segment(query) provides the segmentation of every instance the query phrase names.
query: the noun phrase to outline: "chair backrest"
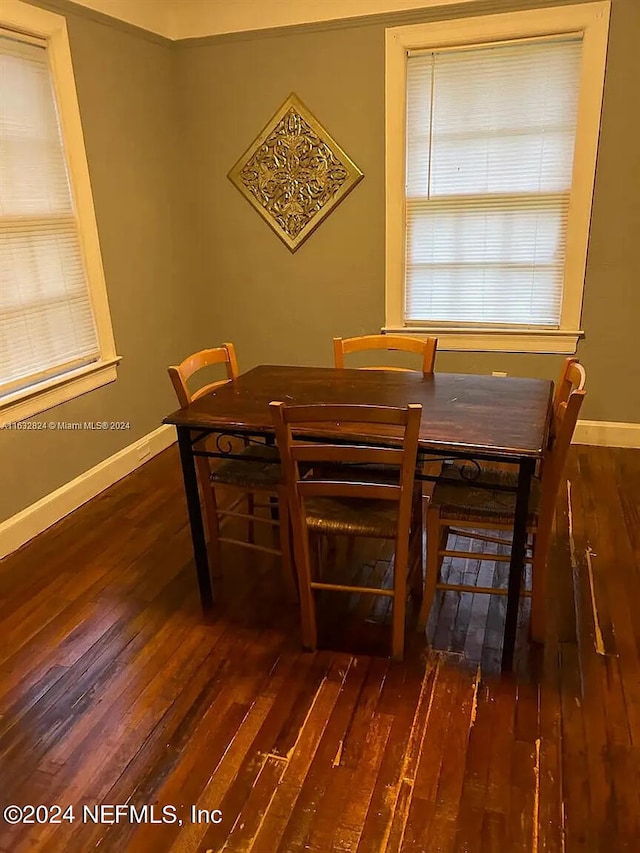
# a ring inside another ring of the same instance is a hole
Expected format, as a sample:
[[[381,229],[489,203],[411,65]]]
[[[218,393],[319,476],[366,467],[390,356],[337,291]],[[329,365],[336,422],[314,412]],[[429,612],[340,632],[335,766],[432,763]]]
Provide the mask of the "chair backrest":
[[[403,408],[362,405],[337,405],[321,404],[304,406],[286,405],[282,402],[272,402],[270,406],[288,494],[294,538],[302,536],[306,540],[305,498],[321,497],[353,498],[396,501],[398,505],[397,539],[407,538],[410,526],[422,405],[413,404]],[[344,443],[352,436],[389,433],[389,427],[401,427],[401,446],[375,447]],[[390,466],[399,472],[398,482],[391,482],[380,470],[368,469],[366,478],[359,476],[358,469],[361,465]],[[342,439],[322,438],[329,428],[334,432],[337,423],[344,432]]]
[[[576,365],[581,369],[576,373],[581,386],[579,390],[570,390],[567,399],[560,400],[552,416],[552,442],[544,460],[542,471],[542,492],[540,513],[541,523],[551,523],[551,516],[554,510],[566,458],[575,429],[578,417],[586,392],[584,388],[584,368],[580,365]]]
[[[168,372],[181,407],[184,408],[194,401],[238,376],[238,366],[234,347],[232,343],[225,343],[220,347],[202,350],[191,355],[178,365],[169,367]],[[226,369],[226,378],[208,383],[193,392],[188,387],[188,381],[195,373],[202,369],[217,364],[224,364]]]
[[[345,339],[337,337],[333,339],[334,343],[334,361],[335,367],[341,369],[345,367],[344,356],[353,352],[373,350],[400,351],[414,353],[422,356],[422,371],[425,376],[433,373],[437,346],[437,338],[429,337],[423,340],[395,335],[367,335]],[[360,368],[363,369],[410,370],[406,368],[380,365],[382,366]]]
[[[562,402],[567,402],[572,391],[583,391],[586,383],[586,372],[584,368],[576,357],[569,357],[565,359],[562,370],[555,389],[553,405],[554,418],[555,417]]]

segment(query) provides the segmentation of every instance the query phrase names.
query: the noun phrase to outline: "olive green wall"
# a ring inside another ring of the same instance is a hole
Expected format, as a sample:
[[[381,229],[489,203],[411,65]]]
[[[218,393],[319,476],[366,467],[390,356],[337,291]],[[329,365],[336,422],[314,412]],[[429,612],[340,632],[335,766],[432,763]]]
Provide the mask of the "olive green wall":
[[[7,518],[157,427],[166,413],[175,407],[173,392],[166,374],[166,366],[191,348],[193,322],[183,280],[174,268],[179,259],[174,250],[173,203],[178,131],[175,115],[173,52],[170,44],[124,27],[101,23],[99,17],[82,14],[67,14],[68,28],[117,350],[122,357],[116,382],[41,414],[32,420],[55,421],[130,421],[131,429],[126,432],[45,432],[0,431],[0,520]]]
[[[223,37],[180,44],[178,49],[179,97],[188,120],[185,141],[190,172],[187,189],[192,206],[190,283],[203,308],[197,343],[234,340],[243,369],[261,362],[331,364],[331,337],[378,331],[384,322],[384,26],[470,14],[468,6],[408,13],[380,19]],[[609,55],[583,317],[586,335],[578,350],[588,372],[588,393],[583,416],[588,419],[640,422],[640,370],[636,344],[637,324],[640,313],[640,142],[640,114],[630,99],[634,82],[640,79],[640,0],[613,0]],[[291,91],[297,94],[364,172],[365,178],[293,255],[228,181],[226,173]],[[438,353],[437,369],[465,372],[503,371],[531,376],[556,376],[563,357],[544,355],[457,353]],[[492,0],[473,8],[479,14],[561,4]],[[624,368],[628,379],[617,378]]]

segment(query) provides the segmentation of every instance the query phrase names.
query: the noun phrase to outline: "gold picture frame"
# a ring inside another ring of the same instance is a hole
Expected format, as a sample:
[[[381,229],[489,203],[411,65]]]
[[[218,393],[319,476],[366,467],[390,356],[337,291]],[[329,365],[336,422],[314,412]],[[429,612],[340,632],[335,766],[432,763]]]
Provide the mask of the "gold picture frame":
[[[346,196],[365,175],[293,92],[285,101],[258,136],[228,173],[228,178],[292,252],[296,251],[322,221]]]

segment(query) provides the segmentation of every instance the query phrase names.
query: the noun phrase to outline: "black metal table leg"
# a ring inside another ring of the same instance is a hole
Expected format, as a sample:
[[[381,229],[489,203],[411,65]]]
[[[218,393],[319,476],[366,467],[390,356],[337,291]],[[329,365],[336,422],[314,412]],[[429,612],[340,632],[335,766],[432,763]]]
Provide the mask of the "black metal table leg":
[[[207,549],[202,517],[194,457],[191,442],[191,433],[190,428],[177,426],[177,433],[191,532],[192,541],[201,603],[205,616],[209,614],[213,608],[214,600],[209,570]]]
[[[513,537],[509,573],[507,603],[502,658],[502,671],[508,671],[512,670],[516,635],[521,583],[526,552],[527,528],[531,482],[535,469],[535,459],[524,458],[520,461],[514,520]]]

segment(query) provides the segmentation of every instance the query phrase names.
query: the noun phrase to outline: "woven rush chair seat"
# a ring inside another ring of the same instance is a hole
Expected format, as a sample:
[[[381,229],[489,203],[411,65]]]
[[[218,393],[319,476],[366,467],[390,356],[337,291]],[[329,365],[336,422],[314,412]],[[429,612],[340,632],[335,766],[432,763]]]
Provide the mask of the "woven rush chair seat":
[[[244,489],[275,490],[281,481],[282,471],[279,462],[279,455],[276,447],[265,445],[250,445],[239,451],[238,455],[247,456],[247,459],[232,459],[224,460],[211,472],[210,479],[213,483],[232,485]]]
[[[393,539],[397,534],[398,516],[397,506],[390,502],[353,498],[313,498],[306,501],[307,525],[310,531],[325,535],[343,535]]]
[[[430,505],[438,507],[444,516],[453,520],[502,523],[507,524],[512,523],[515,513],[516,493],[490,488],[492,486],[508,486],[516,488],[518,478],[515,472],[490,469],[483,469],[476,481],[462,475],[460,466],[448,462],[443,465],[441,476],[434,487]],[[540,505],[540,480],[532,480],[529,504],[529,524],[534,525]]]

